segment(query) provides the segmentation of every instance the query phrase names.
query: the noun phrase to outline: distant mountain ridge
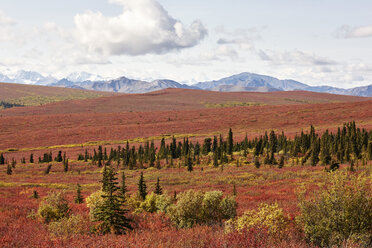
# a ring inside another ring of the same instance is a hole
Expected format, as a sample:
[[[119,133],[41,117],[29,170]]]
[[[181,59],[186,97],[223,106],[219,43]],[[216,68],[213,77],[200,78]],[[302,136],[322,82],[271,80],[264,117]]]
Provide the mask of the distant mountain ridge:
[[[293,80],[281,80],[274,77],[245,72],[217,80],[197,83],[193,85],[182,84],[172,80],[165,79],[150,81],[139,80],[122,77],[115,79],[106,79],[98,75],[91,74],[86,72],[77,73],[73,73],[65,78],[59,80],[50,76],[44,76],[36,72],[26,71],[19,71],[13,76],[0,74],[0,82],[18,83],[53,86],[71,88],[110,92],[131,93],[143,93],[160,90],[168,88],[175,88],[196,89],[225,92],[238,92],[240,91],[255,92],[292,91],[296,90],[345,95],[372,97],[372,85],[365,86],[346,89],[328,86],[312,86]]]

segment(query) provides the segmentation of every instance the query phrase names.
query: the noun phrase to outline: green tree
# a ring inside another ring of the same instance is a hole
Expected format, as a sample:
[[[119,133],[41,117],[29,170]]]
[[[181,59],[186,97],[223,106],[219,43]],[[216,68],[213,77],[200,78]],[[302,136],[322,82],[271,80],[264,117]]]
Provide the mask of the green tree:
[[[284,166],[285,161],[284,156],[281,156],[278,168],[283,168]]]
[[[154,193],[158,195],[162,195],[163,193],[163,191],[160,185],[160,180],[158,176],[157,181],[157,183],[156,184]]]
[[[138,194],[142,200],[145,200],[147,195],[147,187],[144,179],[143,172],[141,172],[140,177],[138,184]]]
[[[260,164],[261,166],[258,156],[255,156],[255,159],[254,164],[256,168],[260,168]]]
[[[124,171],[123,171],[121,176],[122,178],[121,177],[120,191],[122,196],[125,197],[125,196],[127,192],[126,180]]]
[[[79,204],[83,203],[83,198],[81,192],[81,185],[79,184],[77,184],[77,194],[75,199],[75,203]]]
[[[96,220],[100,221],[100,224],[98,226],[98,230],[103,233],[119,234],[123,234],[128,230],[132,230],[131,224],[131,220],[125,216],[128,211],[123,208],[125,201],[124,197],[120,193],[118,185],[117,187],[118,182],[116,182],[116,173],[111,166],[105,166],[103,172],[103,178],[101,182],[103,187],[102,188],[103,193],[102,196],[103,200],[102,204],[99,204],[95,210],[95,214]]]
[[[233,151],[233,133],[231,128],[229,129],[228,140],[227,147],[227,151],[229,155],[232,155]]]
[[[13,171],[12,170],[12,166],[9,164],[7,164],[7,172],[6,170],[7,175],[12,175]]]
[[[3,155],[4,154],[0,154],[0,165],[6,164],[5,163],[5,159]]]

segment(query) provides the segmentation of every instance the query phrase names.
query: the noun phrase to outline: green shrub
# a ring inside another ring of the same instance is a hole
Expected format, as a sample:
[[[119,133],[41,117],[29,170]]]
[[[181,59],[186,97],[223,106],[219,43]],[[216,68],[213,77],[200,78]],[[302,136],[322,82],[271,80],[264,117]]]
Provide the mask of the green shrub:
[[[206,224],[208,225],[221,224],[223,219],[235,218],[236,214],[236,209],[237,205],[235,199],[231,197],[222,198],[223,195],[221,191],[213,191],[204,193],[198,191],[190,190],[177,195],[177,204],[170,206],[168,212],[171,220],[180,228],[188,228],[193,226],[196,224]]]
[[[141,201],[138,196],[139,195],[133,195],[129,197],[127,201],[130,209],[132,209],[135,213],[148,212],[150,213],[161,212],[167,213],[167,211],[169,207],[172,203],[172,197],[168,196],[167,192],[161,195],[158,195],[154,193],[152,193],[147,195],[144,201]]]
[[[277,203],[272,204],[260,204],[257,210],[253,210],[247,211],[233,223],[236,230],[241,231],[245,229],[248,230],[252,228],[262,228],[267,230],[269,234],[277,238],[283,238],[289,226],[289,218],[283,214],[283,210],[279,207]]]
[[[49,223],[48,228],[49,232],[56,236],[60,236],[67,237],[73,235],[84,234],[89,232],[89,225],[88,221],[81,216],[79,215],[72,215],[69,217],[65,217],[57,221]]]
[[[52,221],[56,221],[69,216],[70,208],[69,208],[67,200],[66,200],[63,192],[50,192],[42,201],[39,206],[37,214],[44,222],[48,223]]]
[[[327,177],[327,183],[322,187],[320,192],[315,194],[310,200],[305,199],[305,195],[306,191],[304,189],[299,195],[299,206],[302,214],[297,218],[298,223],[302,226],[308,241],[316,245],[324,247],[333,246],[339,246],[345,241],[356,242],[366,246],[372,245],[372,215],[371,182],[368,182],[365,176],[350,176],[344,172],[335,172]]]

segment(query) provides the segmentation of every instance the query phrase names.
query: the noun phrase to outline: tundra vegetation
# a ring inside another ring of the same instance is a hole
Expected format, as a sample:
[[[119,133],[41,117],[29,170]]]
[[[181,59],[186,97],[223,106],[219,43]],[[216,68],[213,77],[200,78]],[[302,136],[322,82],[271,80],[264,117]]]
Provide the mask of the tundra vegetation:
[[[312,125],[308,132],[303,132],[293,137],[287,137],[284,132],[271,131],[254,138],[237,140],[230,128],[226,138],[221,135],[193,141],[186,137],[180,140],[173,136],[169,141],[163,138],[159,143],[152,141],[121,146],[98,146],[73,156],[67,151],[21,154],[18,163],[11,152],[0,154],[0,163],[3,169],[0,179],[1,195],[0,216],[3,221],[0,225],[1,243],[3,247],[38,246],[63,246],[158,247],[372,247],[372,163],[372,131],[358,128],[354,122],[346,123],[335,132],[325,131],[319,134]]]

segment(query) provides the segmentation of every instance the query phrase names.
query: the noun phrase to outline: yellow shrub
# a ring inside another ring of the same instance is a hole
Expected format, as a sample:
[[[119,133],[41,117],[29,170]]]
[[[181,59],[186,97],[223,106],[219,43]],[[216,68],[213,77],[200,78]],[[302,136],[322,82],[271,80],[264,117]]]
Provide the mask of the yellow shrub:
[[[240,217],[235,221],[235,227],[238,231],[242,231],[244,229],[249,229],[257,227],[258,228],[263,228],[267,229],[268,233],[269,233],[277,237],[283,237],[288,228],[289,223],[289,219],[284,215],[283,210],[279,207],[277,203],[269,205],[270,204],[261,204],[257,210],[253,210],[247,211]]]

